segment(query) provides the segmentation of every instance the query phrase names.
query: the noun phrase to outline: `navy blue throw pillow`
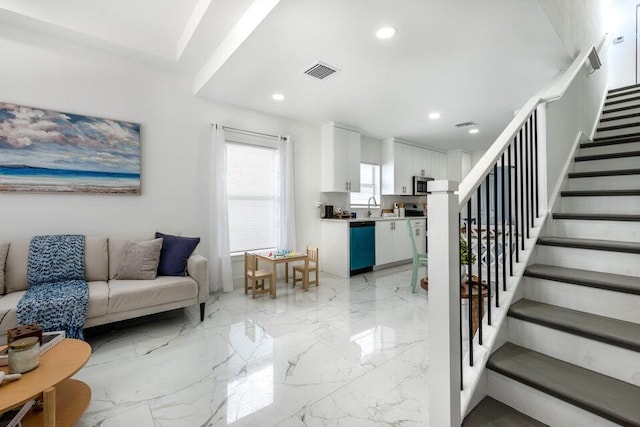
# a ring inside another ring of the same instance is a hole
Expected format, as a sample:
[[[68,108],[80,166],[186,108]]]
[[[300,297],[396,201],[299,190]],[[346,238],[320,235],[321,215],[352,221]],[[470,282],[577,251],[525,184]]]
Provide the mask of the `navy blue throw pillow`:
[[[187,261],[200,241],[199,237],[194,238],[169,235],[157,232],[155,234],[156,238],[162,238],[163,241],[158,268],[158,276],[186,276],[186,271]]]

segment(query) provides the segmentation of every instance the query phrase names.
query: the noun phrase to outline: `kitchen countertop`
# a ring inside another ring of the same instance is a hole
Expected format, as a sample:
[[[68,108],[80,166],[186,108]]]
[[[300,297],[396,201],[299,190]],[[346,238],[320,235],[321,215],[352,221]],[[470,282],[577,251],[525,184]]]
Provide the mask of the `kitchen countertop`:
[[[415,217],[374,217],[368,218],[364,217],[354,218],[346,218],[342,219],[336,218],[326,219],[328,218],[322,218],[322,221],[333,222],[342,222],[347,223],[351,222],[374,221],[383,221],[406,220],[404,219],[415,220],[426,219],[426,216],[417,216]]]

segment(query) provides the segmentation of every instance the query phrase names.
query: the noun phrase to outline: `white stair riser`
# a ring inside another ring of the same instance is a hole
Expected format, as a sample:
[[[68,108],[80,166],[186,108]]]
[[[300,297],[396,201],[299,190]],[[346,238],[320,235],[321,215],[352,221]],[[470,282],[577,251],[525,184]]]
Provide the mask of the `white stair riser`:
[[[640,156],[635,156],[633,157],[627,157],[608,159],[604,159],[585,161],[579,161],[574,163],[574,172],[586,172],[606,170],[613,170],[632,169],[640,167]]]
[[[553,236],[606,240],[636,242],[640,242],[640,222],[623,222],[580,220],[574,220],[554,219],[550,229]]]
[[[623,97],[626,101],[624,102],[604,106],[604,111],[610,110],[611,109],[615,109],[627,107],[635,107],[640,105],[640,102],[637,100],[632,101],[628,101],[628,99],[638,97],[639,95],[637,94]],[[622,100],[619,98],[615,98],[604,103],[606,104],[610,101],[617,102],[615,101]]]
[[[640,125],[634,127],[618,129],[601,131],[597,131],[593,138],[600,138],[621,137],[619,138],[625,137],[631,134],[635,134],[640,133]]]
[[[640,117],[635,117],[619,118],[615,119],[612,117],[603,117],[608,120],[604,121],[600,121],[598,125],[598,129],[621,125],[626,124],[636,124],[640,127]],[[628,114],[617,116],[619,117],[623,117],[630,114]]]
[[[528,299],[554,305],[616,319],[640,324],[640,295],[630,294],[568,283],[531,277],[525,277],[524,284],[524,297]]]
[[[640,93],[638,92],[638,88],[634,88],[636,89],[630,89],[623,91],[618,92],[608,95],[605,101],[605,103],[611,102],[614,101],[623,100],[640,96]]]
[[[636,108],[619,111],[611,113],[604,113],[602,114],[602,118],[606,118],[617,117],[640,112],[640,105]],[[611,107],[607,107],[607,109],[614,109],[618,106],[609,106]]]
[[[580,148],[578,155],[590,155],[607,154],[624,152],[633,151],[640,151],[640,141],[637,142],[616,144],[600,146],[584,148]]]
[[[490,370],[488,370],[487,380],[488,392],[490,396],[523,413],[551,426],[570,426],[574,427],[585,426],[613,427],[618,425],[598,416],[545,393]]]
[[[640,174],[633,175],[607,176],[594,177],[574,178],[569,178],[569,190],[590,190],[613,189],[640,189]]]
[[[598,213],[621,214],[640,214],[640,196],[581,196],[577,197],[574,196],[570,197],[561,197],[561,212],[570,213]]]
[[[508,321],[509,337],[510,342],[555,358],[640,387],[640,353],[623,348],[530,322],[510,317]]]
[[[563,267],[595,271],[632,276],[640,276],[640,254],[584,249],[562,247],[542,245],[538,244],[536,247],[536,258],[538,263]]]

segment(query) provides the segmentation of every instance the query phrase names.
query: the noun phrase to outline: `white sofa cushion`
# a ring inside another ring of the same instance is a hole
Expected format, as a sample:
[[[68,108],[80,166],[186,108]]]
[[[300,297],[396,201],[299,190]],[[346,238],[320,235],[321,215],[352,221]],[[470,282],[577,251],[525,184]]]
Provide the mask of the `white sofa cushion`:
[[[28,276],[27,272],[28,264],[28,256],[31,239],[12,241],[10,245],[6,263],[5,286],[7,293],[26,290],[28,286]],[[108,265],[107,238],[103,236],[87,236],[85,240],[85,275],[87,281],[104,281],[108,280]]]
[[[87,318],[102,316],[107,314],[109,299],[109,287],[107,281],[88,281],[89,291],[89,302],[87,312]]]
[[[25,240],[16,240],[11,242],[6,262],[5,285],[6,292],[8,293],[26,290],[28,286],[27,271],[29,247],[31,239]]]
[[[198,284],[190,277],[160,276],[153,280],[109,280],[110,294],[108,312],[114,313],[142,308],[170,302],[191,299],[195,299],[198,295]]]
[[[109,299],[109,288],[107,282],[103,281],[94,281],[88,282],[89,290],[89,302],[87,312],[87,319],[94,317],[98,317],[107,314]],[[26,291],[12,292],[0,297],[0,334],[4,334],[6,330],[17,326],[17,321],[16,310],[19,301]]]
[[[106,236],[86,236],[85,243],[85,267],[86,279],[88,282],[95,281],[108,281],[108,241]]]
[[[0,242],[0,294],[5,294],[5,275],[6,259],[8,254],[9,244],[8,242]]]

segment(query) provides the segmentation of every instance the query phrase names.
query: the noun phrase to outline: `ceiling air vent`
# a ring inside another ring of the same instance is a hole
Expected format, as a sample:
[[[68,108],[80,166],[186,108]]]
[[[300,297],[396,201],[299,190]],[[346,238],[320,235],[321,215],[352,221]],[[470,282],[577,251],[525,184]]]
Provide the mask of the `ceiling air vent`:
[[[318,79],[323,79],[333,74],[338,71],[336,68],[320,62],[317,62],[303,72],[303,73]]]
[[[453,125],[457,128],[462,128],[473,127],[477,126],[477,124],[473,122],[469,121],[467,122],[463,122]]]

